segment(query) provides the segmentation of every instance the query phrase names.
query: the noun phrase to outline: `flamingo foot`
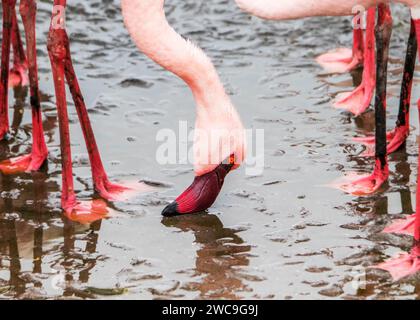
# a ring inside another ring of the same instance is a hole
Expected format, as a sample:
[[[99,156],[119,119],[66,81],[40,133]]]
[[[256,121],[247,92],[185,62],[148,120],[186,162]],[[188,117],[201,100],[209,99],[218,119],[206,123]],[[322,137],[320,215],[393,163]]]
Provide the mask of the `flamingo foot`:
[[[102,181],[95,184],[95,189],[99,194],[103,198],[110,201],[126,201],[132,198],[141,193],[152,192],[154,188],[144,183],[140,182],[130,181],[123,184],[118,184],[110,182],[107,178]]]
[[[410,253],[401,253],[397,256],[388,260],[388,261],[382,263],[378,265],[374,266],[374,268],[381,269],[389,272],[395,282],[407,276],[415,274],[420,271],[420,256],[414,250]]]
[[[373,94],[374,90],[374,86],[367,86],[362,84],[351,92],[347,92],[339,94],[336,98],[334,104],[333,103],[334,108],[341,109],[345,110],[352,113],[356,116],[361,114],[366,111],[370,104]]]
[[[370,195],[378,191],[383,184],[387,181],[389,174],[389,170],[387,165],[383,170],[379,160],[377,160],[376,163],[375,168],[373,173],[369,175],[362,175],[355,173],[348,173],[345,177],[338,180],[332,184],[332,187],[336,188],[350,194],[358,196],[363,196]]]
[[[45,164],[47,160],[47,156],[35,156],[31,154],[29,155],[25,155],[10,159],[0,162],[0,171],[7,175],[11,175],[19,173],[37,171]]]
[[[104,200],[100,199],[96,199],[94,200],[77,202],[74,206],[70,206],[69,208],[64,211],[64,214],[69,220],[83,224],[90,224],[96,221],[104,219],[109,217],[109,211],[106,204]]]
[[[162,213],[163,216],[168,217],[185,214],[189,214],[198,213],[206,210],[213,205],[222,188],[226,175],[230,172],[233,167],[233,164],[220,164],[217,168],[212,171],[201,176],[196,176],[191,186],[187,189],[172,203],[165,208]]]
[[[392,224],[384,229],[383,232],[388,233],[403,234],[412,236],[414,235],[415,219],[415,214],[414,214],[404,219],[395,220]]]
[[[387,140],[387,155],[396,152],[405,142],[409,135],[409,126],[401,126],[397,127],[391,131],[387,132],[386,138]],[[363,138],[354,138],[353,141],[359,142],[365,145],[367,149],[360,155],[367,157],[373,157],[375,154],[375,147],[376,141],[374,136]]]
[[[353,55],[353,50],[346,48],[340,48],[333,50],[326,53],[317,57],[316,60],[324,69],[327,73],[343,73],[348,72],[362,65],[363,60],[356,56],[355,58]]]
[[[14,88],[20,86],[24,87],[29,85],[28,69],[25,63],[22,65],[16,65],[10,70],[9,77],[9,86],[10,88]]]

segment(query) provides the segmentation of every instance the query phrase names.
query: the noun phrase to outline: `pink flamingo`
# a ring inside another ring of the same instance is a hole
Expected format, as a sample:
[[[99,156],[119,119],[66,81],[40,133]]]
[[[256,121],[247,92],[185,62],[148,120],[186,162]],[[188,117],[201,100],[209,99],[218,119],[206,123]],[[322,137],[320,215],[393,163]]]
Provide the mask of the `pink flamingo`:
[[[401,253],[389,260],[374,267],[390,272],[395,281],[415,273],[420,270],[420,188],[418,187],[420,182],[420,175],[418,174],[417,180],[416,203],[416,213],[410,216],[405,219],[394,221],[391,225],[384,229],[384,233],[389,233],[404,234],[414,236],[414,243],[411,252],[407,253]],[[416,17],[420,18],[414,11],[411,26],[410,37],[408,45],[405,69],[406,70],[405,77],[406,89],[403,85],[403,96],[406,100],[401,103],[405,105],[406,111],[406,121],[408,121],[408,110],[411,98],[411,86],[413,73],[409,73],[414,70],[416,58],[416,53],[420,39],[420,20],[415,20]],[[420,150],[419,148],[418,165],[418,172],[420,172]],[[418,108],[420,111],[420,99],[418,102]]]
[[[139,191],[144,187],[137,184],[126,186],[115,184],[110,181],[105,171],[96,142],[83,97],[72,63],[69,42],[64,23],[66,0],[54,0],[54,7],[48,37],[48,50],[52,68],[55,88],[59,125],[61,153],[62,175],[62,186],[61,205],[65,213],[74,220],[93,221],[104,217],[108,212],[105,202],[101,199],[90,201],[78,201],[74,189],[69,126],[65,85],[66,80],[73,98],[81,125],[88,152],[91,165],[94,188],[102,198],[109,200],[116,200],[125,199],[129,193]],[[39,170],[47,160],[48,151],[44,138],[40,106],[36,50],[36,34],[35,30],[36,14],[36,0],[20,0],[20,13],[22,17],[26,37],[30,90],[30,100],[32,108],[33,142],[31,154],[4,161],[0,165],[0,170],[7,174],[13,174],[18,172]],[[3,137],[8,128],[7,115],[7,94],[8,72],[10,49],[16,0],[2,0],[3,12],[2,74],[2,84],[0,116]]]
[[[138,48],[154,61],[183,79],[190,88],[195,99],[197,116],[194,149],[194,157],[195,178],[191,186],[172,203],[165,208],[162,213],[165,217],[181,214],[196,213],[209,208],[215,201],[222,187],[226,175],[232,170],[237,168],[244,159],[245,151],[244,132],[240,118],[229,98],[210,59],[196,46],[187,40],[183,39],[167,22],[163,8],[165,0],[122,0],[122,10],[126,26]]]
[[[351,193],[360,195],[373,193],[378,190],[388,177],[387,153],[393,144],[397,145],[404,141],[408,133],[408,116],[415,59],[415,52],[418,48],[415,38],[420,41],[420,0],[401,0],[395,1],[406,5],[411,9],[412,25],[408,47],[402,87],[399,118],[397,124],[397,128],[389,134],[386,133],[386,120],[385,116],[386,100],[387,69],[389,42],[391,34],[392,22],[388,1],[374,0],[361,0],[337,2],[330,0],[317,1],[299,0],[285,0],[281,1],[269,0],[236,0],[239,6],[246,11],[263,18],[277,20],[296,19],[313,16],[335,16],[350,15],[355,5],[361,5],[368,9],[368,29],[372,30],[372,26],[374,14],[373,7],[378,6],[378,22],[376,30],[377,54],[376,94],[375,109],[376,129],[375,138],[366,140],[370,143],[375,142],[375,166],[373,174],[354,180],[350,180],[339,187]],[[390,272],[395,279],[420,271],[420,190],[417,186],[417,192],[416,214],[403,221],[399,221],[385,230],[389,232],[409,233],[414,236],[414,245],[411,253],[401,255],[396,259],[377,266]],[[419,171],[420,169],[420,153],[419,155]],[[390,143],[387,147],[387,137]],[[366,53],[370,48],[365,48]],[[420,181],[418,176],[417,185]]]
[[[392,19],[388,1],[370,0],[347,1],[336,5],[333,0],[316,1],[285,1],[261,0],[254,1],[246,0],[236,0],[239,6],[244,10],[263,18],[275,20],[295,19],[314,16],[334,16],[351,15],[355,6],[362,6],[367,9],[367,27],[365,49],[365,66],[362,84],[351,95],[360,98],[356,108],[364,109],[370,102],[370,98],[364,99],[373,93],[374,83],[376,82],[375,116],[376,122],[376,130],[375,137],[357,139],[366,144],[375,144],[375,165],[373,174],[354,178],[354,174],[348,175],[344,180],[336,184],[339,188],[349,193],[357,195],[365,195],[377,192],[389,176],[387,157],[388,152],[395,151],[403,144],[408,135],[408,114],[406,106],[409,99],[405,99],[404,95],[409,97],[411,93],[411,81],[407,81],[409,77],[404,77],[403,88],[407,88],[401,96],[400,115],[396,130],[386,133],[386,121],[385,117],[387,72],[389,44],[392,27]],[[418,0],[401,0],[397,1],[407,5],[415,11],[419,4]],[[377,65],[375,71],[375,33],[378,48],[377,57]],[[375,6],[378,6],[378,24],[375,32]]]

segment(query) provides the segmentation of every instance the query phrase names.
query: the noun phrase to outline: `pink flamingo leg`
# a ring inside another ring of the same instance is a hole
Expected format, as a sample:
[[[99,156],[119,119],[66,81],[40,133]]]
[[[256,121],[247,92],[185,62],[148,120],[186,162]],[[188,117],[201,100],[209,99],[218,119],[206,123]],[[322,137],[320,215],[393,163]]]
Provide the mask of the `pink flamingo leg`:
[[[360,175],[356,173],[351,173],[347,174],[344,178],[339,179],[332,184],[332,187],[336,188],[350,194],[357,196],[365,196],[370,195],[378,191],[381,187],[387,180],[389,175],[389,170],[387,164],[383,165],[381,161],[378,158],[375,162],[374,170],[372,174],[364,175]]]
[[[106,173],[101,158],[87,110],[72,62],[68,40],[66,37],[66,57],[64,63],[66,80],[73,98],[84,136],[91,164],[94,187],[100,196],[108,200],[112,200],[123,201],[139,193],[146,192],[150,189],[145,185],[141,183],[131,182],[127,182],[122,185],[111,182]]]
[[[2,0],[3,14],[3,26],[2,49],[1,63],[0,84],[0,140],[7,139],[9,130],[8,102],[8,95],[9,73],[10,53],[12,28],[13,22],[13,9],[16,4],[16,0]]]
[[[335,108],[347,110],[357,116],[364,112],[369,106],[371,102],[375,88],[376,73],[375,70],[375,39],[374,35],[375,25],[375,18],[376,8],[373,7],[368,10],[367,22],[366,39],[364,54],[364,68],[362,81],[361,85],[351,92],[342,93],[338,95],[334,103]]]
[[[65,30],[54,24],[56,22],[53,15],[48,38],[48,50],[51,62],[55,88],[59,125],[61,154],[62,170],[62,188],[61,205],[64,210],[66,215],[77,220],[77,217],[82,216],[85,218],[91,211],[94,216],[102,215],[105,218],[108,213],[107,207],[102,205],[103,200],[96,200],[89,202],[78,202],[74,190],[70,138],[69,123],[68,119],[65,84],[65,60],[67,57],[66,49],[68,44],[68,40]],[[65,0],[54,0],[54,6],[63,6],[67,5]]]
[[[420,271],[420,190],[419,186],[420,180],[420,176],[418,173],[417,180],[416,203],[416,213],[404,221],[399,221],[385,229],[388,232],[394,232],[407,234],[408,232],[414,236],[414,241],[413,248],[410,253],[402,253],[395,257],[383,263],[376,266],[375,267],[389,272],[395,281],[410,275],[412,275]],[[414,23],[416,32],[417,42],[420,42],[420,20],[414,20]],[[418,169],[420,171],[420,146],[419,144]],[[418,102],[418,108],[420,112],[420,99]],[[420,122],[420,116],[419,118],[419,124]],[[419,54],[420,56],[420,49]]]
[[[416,213],[403,220],[398,220],[384,230],[384,232],[391,233],[414,235],[414,243],[413,248],[410,253],[401,253],[394,257],[378,265],[374,266],[374,268],[382,269],[388,271],[396,282],[397,281],[407,276],[412,275],[420,271],[420,191],[419,187],[420,179],[420,175],[418,175],[417,180],[416,205]],[[418,168],[420,171],[420,155],[419,153],[418,162]],[[420,110],[420,100],[419,102],[419,112]]]
[[[67,57],[65,60],[65,74],[76,108],[86,143],[92,170],[93,181],[95,189],[100,195],[102,197],[109,200],[124,200],[139,192],[144,192],[148,190],[145,185],[138,183],[126,183],[125,186],[113,183],[109,179],[104,168],[96,141],[87,110],[75,72],[72,64],[69,47],[66,47]]]
[[[4,161],[0,163],[0,171],[6,174],[13,174],[23,172],[38,171],[47,160],[48,150],[45,142],[42,121],[41,108],[39,95],[38,74],[36,51],[36,34],[35,30],[36,12],[36,0],[21,0],[20,9],[25,30],[27,46],[27,54],[29,67],[30,89],[30,99],[32,110],[32,120],[33,142],[31,154],[22,156]]]
[[[390,154],[398,150],[402,146],[403,146],[409,134],[409,116],[413,79],[417,54],[417,42],[414,23],[412,21],[411,26],[410,35],[408,43],[402,83],[398,119],[396,123],[396,127],[391,131],[387,133],[387,153]],[[366,146],[367,148],[363,155],[364,156],[374,156],[375,152],[375,137],[367,137],[365,138],[355,138],[354,141],[360,142]]]
[[[394,129],[386,133],[387,149],[387,155],[391,154],[399,150],[403,146],[407,139],[409,135],[409,124],[399,125],[397,124]],[[375,154],[375,137],[358,137],[353,139],[353,141],[358,142],[366,146],[366,149],[361,155],[365,157],[373,157]]]
[[[85,216],[90,216],[95,219],[107,216],[109,212],[103,200],[97,200],[80,202],[76,200],[76,196],[74,191],[69,126],[66,101],[65,80],[66,78],[74,100],[83,131],[87,146],[92,168],[93,179],[95,190],[104,198],[110,200],[125,200],[128,196],[140,191],[147,191],[146,186],[139,184],[134,184],[129,187],[121,186],[110,182],[105,172],[99,153],[83,98],[72,64],[68,37],[64,25],[64,12],[66,5],[66,0],[54,0],[54,10],[48,40],[48,49],[53,71],[59,121],[62,164],[62,207],[68,217],[76,221],[89,219]]]
[[[372,175],[354,177],[354,173],[349,175],[343,180],[337,182],[332,185],[348,193],[356,195],[368,195],[377,192],[382,185],[388,180],[389,172],[387,158],[386,135],[386,99],[387,73],[389,46],[392,29],[392,21],[389,6],[385,5],[379,5],[378,28],[376,33],[377,45],[377,72],[378,76],[376,81],[377,95],[376,93],[375,106],[376,137],[375,166]],[[368,12],[368,21],[371,16],[372,12]]]
[[[364,40],[363,29],[360,27],[355,27],[353,31],[353,48],[352,50],[345,48],[339,48],[324,54],[317,57],[316,60],[328,73],[343,73],[348,72],[355,69],[363,64],[364,56],[364,46],[363,42]]]
[[[16,13],[15,7],[13,7],[12,35],[12,39],[11,39],[13,50],[14,55],[13,66],[10,71],[9,80],[9,87],[26,86],[29,84],[28,71],[28,67],[22,41],[21,38]]]

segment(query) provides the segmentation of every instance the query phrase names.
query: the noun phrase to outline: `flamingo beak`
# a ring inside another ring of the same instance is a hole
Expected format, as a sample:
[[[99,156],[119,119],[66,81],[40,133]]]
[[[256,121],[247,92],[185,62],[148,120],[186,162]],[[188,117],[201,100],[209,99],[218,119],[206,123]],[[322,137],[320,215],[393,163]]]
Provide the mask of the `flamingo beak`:
[[[196,177],[190,187],[183,192],[174,202],[170,204],[163,210],[162,215],[166,217],[170,217],[178,215],[198,213],[204,211],[213,205],[223,186],[226,175],[231,171],[233,164],[220,164],[216,169],[204,175]]]

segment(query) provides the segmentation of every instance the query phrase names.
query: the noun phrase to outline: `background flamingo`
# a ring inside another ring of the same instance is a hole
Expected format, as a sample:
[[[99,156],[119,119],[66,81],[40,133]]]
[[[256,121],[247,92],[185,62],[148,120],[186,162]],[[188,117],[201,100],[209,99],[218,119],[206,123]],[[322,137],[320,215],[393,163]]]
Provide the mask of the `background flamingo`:
[[[260,17],[275,20],[295,19],[320,15],[331,16],[350,15],[353,7],[360,4],[367,8],[378,5],[378,24],[376,29],[377,51],[377,68],[375,114],[376,123],[375,142],[375,168],[372,175],[352,180],[340,187],[347,191],[359,195],[367,194],[377,191],[388,178],[387,147],[386,120],[385,122],[386,98],[387,71],[389,44],[391,35],[392,21],[389,6],[382,1],[347,1],[336,5],[331,0],[319,1],[278,1],[262,0],[258,1],[242,0],[237,0],[237,4],[244,10]],[[405,255],[398,260],[381,266],[389,271],[396,277],[413,273],[420,269],[419,257],[420,223],[418,218],[413,224],[413,216],[401,230],[408,230],[414,223],[414,248],[411,254]],[[420,1],[397,1],[410,7],[413,21],[413,25],[408,48],[407,59],[404,72],[403,88],[401,98],[401,105],[408,106],[411,95],[411,89],[413,62],[410,58],[412,54],[414,28],[418,39],[420,38]],[[368,12],[368,29],[373,30],[373,22],[374,12],[371,7]],[[401,114],[402,128],[407,128],[407,106]],[[420,209],[420,196],[417,192],[417,209]],[[399,140],[405,140],[406,135],[402,134]],[[394,139],[395,135],[388,138]],[[416,218],[419,211],[417,210]]]
[[[389,7],[383,4],[379,5],[378,29],[376,34],[378,50],[377,59],[377,71],[374,67],[374,38],[373,33],[375,20],[375,5],[380,3],[354,1],[333,5],[333,1],[312,2],[298,1],[294,3],[290,1],[277,2],[267,0],[257,1],[237,0],[237,4],[244,10],[263,18],[277,20],[295,19],[313,16],[334,16],[351,15],[355,5],[361,5],[368,9],[365,55],[365,66],[362,84],[352,93],[345,97],[340,101],[352,100],[355,96],[360,110],[366,106],[360,107],[360,103],[364,104],[363,100],[371,102],[369,98],[373,93],[373,84],[376,78],[376,85],[377,91],[375,104],[376,124],[376,132],[375,165],[373,174],[361,177],[348,177],[338,184],[340,188],[349,193],[361,195],[376,192],[387,179],[389,174],[387,159],[385,110],[386,104],[386,91],[388,56],[389,41],[391,36],[392,20]]]

